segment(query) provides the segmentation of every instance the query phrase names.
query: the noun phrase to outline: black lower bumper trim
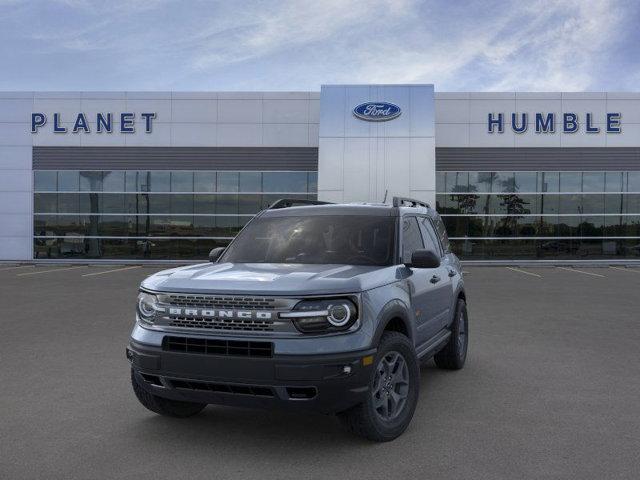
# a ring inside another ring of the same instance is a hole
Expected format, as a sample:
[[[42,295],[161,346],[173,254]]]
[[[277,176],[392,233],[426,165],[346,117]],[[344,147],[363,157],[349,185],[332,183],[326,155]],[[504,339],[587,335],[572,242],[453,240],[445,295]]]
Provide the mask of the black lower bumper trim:
[[[160,348],[143,345],[132,342],[127,349],[127,355],[141,387],[155,395],[171,399],[203,403],[252,407],[285,408],[333,413],[345,410],[363,401],[368,389],[371,365],[363,366],[362,357],[374,354],[375,350],[340,355],[286,356],[275,355],[271,358],[236,358],[228,356],[204,355],[165,351]]]

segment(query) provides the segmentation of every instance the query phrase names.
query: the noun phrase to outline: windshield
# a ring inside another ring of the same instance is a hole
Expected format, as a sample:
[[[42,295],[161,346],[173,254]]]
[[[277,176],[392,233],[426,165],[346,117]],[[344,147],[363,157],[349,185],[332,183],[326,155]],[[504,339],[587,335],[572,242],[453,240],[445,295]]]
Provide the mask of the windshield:
[[[219,262],[252,263],[339,264],[358,265],[391,265],[393,261],[395,217],[363,216],[316,216],[304,217],[258,217],[251,221],[240,233],[221,258]]]

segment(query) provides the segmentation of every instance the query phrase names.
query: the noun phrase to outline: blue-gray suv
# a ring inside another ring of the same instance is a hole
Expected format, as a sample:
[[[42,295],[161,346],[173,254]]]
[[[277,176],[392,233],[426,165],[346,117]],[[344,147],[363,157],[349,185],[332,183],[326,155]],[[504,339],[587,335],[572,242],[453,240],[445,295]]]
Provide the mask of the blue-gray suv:
[[[138,298],[136,320],[127,350],[134,393],[147,409],[162,415],[185,417],[197,414],[208,404],[284,408],[336,414],[351,431],[374,441],[387,441],[396,438],[409,426],[419,396],[420,362],[433,357],[437,367],[454,370],[464,367],[468,342],[468,316],[460,262],[451,251],[443,222],[432,208],[417,200],[395,197],[392,204],[329,204],[282,199],[255,216],[226,248],[213,249],[208,263],[161,271],[142,281]]]

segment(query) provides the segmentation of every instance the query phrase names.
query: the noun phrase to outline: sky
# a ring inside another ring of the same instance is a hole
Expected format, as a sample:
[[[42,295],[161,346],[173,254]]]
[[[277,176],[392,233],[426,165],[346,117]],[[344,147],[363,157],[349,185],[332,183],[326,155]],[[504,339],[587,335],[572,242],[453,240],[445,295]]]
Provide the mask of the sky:
[[[322,83],[434,83],[437,91],[639,91],[640,83],[640,0],[528,0],[508,1],[318,0],[236,1],[172,0],[0,0],[0,90],[29,90],[294,91],[319,90]]]

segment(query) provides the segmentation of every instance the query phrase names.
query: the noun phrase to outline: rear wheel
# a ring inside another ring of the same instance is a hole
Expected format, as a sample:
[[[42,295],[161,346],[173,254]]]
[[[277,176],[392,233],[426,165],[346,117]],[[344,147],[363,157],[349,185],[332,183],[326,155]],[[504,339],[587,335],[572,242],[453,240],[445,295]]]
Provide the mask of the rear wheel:
[[[143,389],[138,380],[133,369],[131,369],[131,377],[132,387],[137,398],[143,406],[157,414],[174,417],[183,418],[192,416],[202,411],[207,406],[205,404],[172,400],[157,396],[150,393]]]
[[[457,370],[463,368],[466,360],[468,344],[468,318],[466,304],[463,299],[458,299],[454,320],[451,329],[451,335],[448,342],[444,348],[434,356],[434,361],[439,368],[453,370]]]
[[[369,394],[366,401],[349,410],[338,415],[343,424],[353,433],[371,440],[381,442],[393,440],[405,431],[411,420],[417,404],[419,388],[419,365],[413,346],[407,337],[397,332],[385,332],[382,337],[374,363],[375,368],[372,370],[369,387]]]

